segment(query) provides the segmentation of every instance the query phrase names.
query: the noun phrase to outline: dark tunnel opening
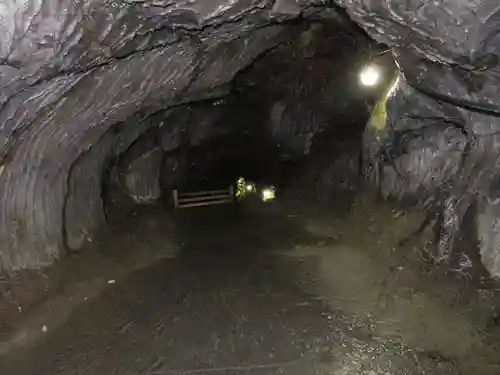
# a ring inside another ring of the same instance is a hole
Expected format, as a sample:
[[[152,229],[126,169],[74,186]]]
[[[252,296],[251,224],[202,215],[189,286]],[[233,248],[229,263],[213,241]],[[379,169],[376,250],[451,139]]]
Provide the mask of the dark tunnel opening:
[[[500,258],[498,179],[498,100],[497,5],[493,0],[428,2],[279,0],[61,1],[57,8],[48,0],[20,2],[10,0],[0,6],[0,368],[7,374],[101,375],[236,374],[240,373],[302,375],[341,374],[499,374]]]
[[[306,21],[289,25],[297,36],[263,53],[235,76],[230,87],[213,99],[192,102],[158,112],[140,121],[148,124],[146,132],[142,134],[126,149],[114,157],[115,162],[104,165],[105,175],[102,185],[105,211],[117,200],[119,206],[127,205],[123,195],[128,195],[135,202],[161,202],[171,209],[171,192],[176,189],[188,192],[211,190],[235,184],[238,178],[242,176],[261,185],[274,185],[283,194],[315,204],[328,204],[335,200],[349,200],[356,191],[361,179],[361,149],[363,132],[376,101],[391,82],[396,68],[385,46],[379,45],[370,40],[361,29],[344,30],[337,23]],[[374,87],[363,87],[359,81],[359,71],[372,60],[376,60],[383,71],[382,81]],[[118,199],[108,192],[114,192],[122,198]]]

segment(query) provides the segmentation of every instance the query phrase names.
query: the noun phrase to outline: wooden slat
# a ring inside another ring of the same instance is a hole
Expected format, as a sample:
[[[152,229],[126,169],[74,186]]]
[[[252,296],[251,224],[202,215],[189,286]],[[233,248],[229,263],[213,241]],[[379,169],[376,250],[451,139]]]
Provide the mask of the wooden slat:
[[[208,196],[196,197],[182,198],[184,197],[179,198],[178,201],[179,204],[192,202],[203,201],[213,200],[226,199],[230,199],[233,197],[232,196],[226,193],[227,194],[221,194]]]
[[[173,190],[173,194],[174,206],[176,210],[178,207],[179,200],[178,199],[178,192],[177,190]]]
[[[232,203],[234,201],[226,199],[225,200],[211,201],[201,202],[197,203],[179,204],[179,208],[183,208],[198,207],[212,205],[228,203]]]
[[[195,192],[181,193],[176,190],[173,191],[174,205],[176,209],[205,206],[230,203],[233,204],[235,203],[234,191],[234,187],[230,186],[228,189],[224,189],[214,190]]]
[[[224,189],[222,190],[215,190],[207,191],[195,192],[181,193],[180,192],[179,197],[201,196],[203,195],[216,194],[228,193],[229,189]]]

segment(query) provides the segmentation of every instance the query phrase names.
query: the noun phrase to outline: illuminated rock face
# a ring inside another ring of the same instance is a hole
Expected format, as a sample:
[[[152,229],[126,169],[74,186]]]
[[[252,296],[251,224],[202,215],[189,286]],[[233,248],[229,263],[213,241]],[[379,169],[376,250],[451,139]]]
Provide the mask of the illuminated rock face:
[[[49,0],[5,0],[0,5],[0,224],[0,264],[2,269],[34,268],[49,264],[68,248],[78,248],[104,221],[101,186],[103,170],[154,125],[147,121],[152,115],[180,104],[224,96],[234,76],[264,52],[299,35],[302,29],[290,21],[302,16],[350,27],[337,8],[327,8],[321,1],[283,0],[108,1],[63,0],[56,3]],[[437,190],[446,218],[443,227],[443,246],[450,246],[465,210],[476,201],[483,213],[481,224],[483,238],[487,232],[484,217],[495,216],[487,202],[495,199],[499,151],[498,66],[497,1],[439,1],[337,0],[338,5],[346,8],[349,15],[375,39],[395,47],[394,52],[406,79],[400,81],[387,105],[388,132],[377,153],[391,156],[373,163],[388,173],[380,179],[387,194],[420,191],[414,186],[424,186],[425,194],[434,196]],[[152,199],[158,195],[157,187],[142,185],[129,177],[127,186]],[[161,149],[177,147],[182,138],[174,132],[175,139],[157,141]],[[396,169],[410,177],[409,185],[390,177]],[[308,149],[309,137],[295,138],[296,149]],[[284,115],[278,102],[272,118],[288,119],[291,112]],[[283,128],[275,125],[277,135],[290,133],[291,126]],[[157,169],[158,160],[151,156],[147,168]]]
[[[395,47],[394,54],[403,73],[387,100],[386,128],[382,138],[376,139],[382,133],[369,126],[365,137],[366,163],[368,175],[379,184],[384,194],[400,197],[410,196],[424,199],[440,217],[439,260],[448,262],[457,257],[453,250],[466,213],[472,207],[478,211],[476,223],[481,255],[484,264],[493,275],[500,275],[500,248],[498,223],[500,213],[496,203],[499,189],[500,137],[499,44],[500,10],[496,1],[488,0],[474,2],[447,0],[436,2],[418,0],[406,2],[377,1],[373,0],[353,1],[346,0],[338,2],[347,7],[353,19],[365,28],[373,38]]]

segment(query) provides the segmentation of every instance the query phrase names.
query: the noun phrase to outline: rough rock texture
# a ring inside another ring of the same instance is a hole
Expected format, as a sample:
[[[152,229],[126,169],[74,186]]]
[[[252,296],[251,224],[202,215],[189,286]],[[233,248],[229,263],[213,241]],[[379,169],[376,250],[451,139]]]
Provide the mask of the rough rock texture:
[[[181,1],[177,2],[73,1],[35,1],[21,2],[9,0],[0,4],[0,146],[1,172],[0,223],[1,267],[8,270],[25,267],[34,268],[49,264],[69,246],[76,247],[83,241],[81,235],[89,230],[85,221],[100,217],[97,200],[100,170],[116,140],[105,140],[108,130],[113,124],[124,122],[139,113],[143,116],[169,106],[221,94],[219,90],[232,79],[235,73],[250,63],[261,53],[294,36],[295,29],[273,24],[276,15],[286,20],[290,15],[274,14],[267,1]],[[87,218],[79,219],[84,197],[92,207]],[[88,187],[83,188],[82,179],[90,182]]]
[[[498,52],[500,37],[498,33],[500,9],[496,0],[462,1],[449,0],[433,1],[418,0],[404,2],[363,0],[359,1],[340,0],[339,4],[346,6],[352,18],[366,29],[371,36],[394,47],[394,54],[404,75],[396,83],[387,100],[387,129],[383,131],[369,131],[366,141],[370,142],[371,170],[387,195],[403,196],[409,193],[428,199],[427,203],[440,218],[440,239],[437,260],[450,260],[466,212],[471,206],[480,205],[480,231],[482,260],[492,275],[498,275],[500,261],[496,236],[496,205],[489,207],[489,202],[496,201],[498,194],[500,108],[498,104],[500,97],[499,85],[500,71]]]
[[[148,203],[156,201],[161,195],[159,180],[159,176],[163,155],[161,148],[156,141],[154,127],[151,131],[147,132],[138,139],[123,155],[117,163],[117,169],[118,181],[125,193],[138,203]]]
[[[479,206],[477,221],[478,237],[481,242],[480,253],[482,262],[483,262],[494,278],[500,279],[500,202],[498,198],[492,201],[483,201]]]
[[[134,116],[125,123],[117,123],[110,127],[94,145],[76,159],[70,170],[68,180],[64,210],[64,228],[65,242],[69,250],[78,250],[94,239],[99,229],[106,221],[106,207],[104,207],[108,193],[107,189],[111,175],[111,170],[118,160],[119,156],[123,153],[145,132],[154,125],[150,122],[138,116]]]
[[[159,174],[162,157],[162,152],[160,148],[153,148],[144,153],[137,159],[132,162],[128,167],[123,178],[124,180],[124,185],[129,194],[137,203],[146,202],[154,202],[161,196],[161,192],[159,182]]]
[[[267,123],[267,130],[281,147],[296,155],[307,155],[316,139],[324,137],[324,133],[330,129],[343,127],[352,122],[365,119],[368,113],[364,106],[364,95],[356,85],[358,69],[362,64],[361,57],[370,43],[362,34],[350,37],[334,28],[314,23],[296,41],[283,48],[277,49],[256,63],[239,80],[239,84],[253,89],[248,91],[244,96],[254,96],[258,100]]]
[[[0,266],[4,269],[34,268],[49,264],[67,249],[79,248],[88,241],[103,220],[102,187],[109,165],[152,125],[148,118],[169,108],[225,95],[235,75],[264,52],[295,37],[302,31],[300,25],[285,22],[301,17],[337,23],[353,29],[328,1],[272,0],[87,1],[7,0],[0,3],[0,193]],[[495,235],[485,229],[495,207],[498,191],[500,109],[497,105],[499,98],[498,22],[500,11],[496,0],[442,0],[438,1],[336,0],[375,39],[391,46],[405,79],[400,78],[389,96],[383,134],[370,147],[372,172],[387,194],[402,196],[408,193],[428,198],[441,223],[440,259],[448,259],[465,214],[471,205],[478,205],[483,260],[492,273],[497,275],[498,247]],[[331,118],[319,116],[321,90],[306,90],[298,94],[311,95],[316,99],[297,103],[286,97],[274,102],[265,120],[272,124],[273,133],[293,153],[307,153],[314,149],[314,138]],[[203,143],[210,131],[195,130],[201,138],[194,140],[170,129],[164,134],[179,134],[158,143],[164,151],[178,149],[185,142]],[[335,92],[335,87],[326,84],[324,88]],[[164,159],[162,169],[171,164]]]
[[[195,103],[170,110],[160,119],[153,117],[148,120],[159,125],[159,132],[160,144],[163,151],[168,153],[176,149],[181,146],[186,146],[194,147],[200,145],[209,138],[226,134],[232,130],[235,126],[221,126],[220,121],[222,114],[227,109],[222,100],[217,100],[209,101],[207,100],[199,103]]]

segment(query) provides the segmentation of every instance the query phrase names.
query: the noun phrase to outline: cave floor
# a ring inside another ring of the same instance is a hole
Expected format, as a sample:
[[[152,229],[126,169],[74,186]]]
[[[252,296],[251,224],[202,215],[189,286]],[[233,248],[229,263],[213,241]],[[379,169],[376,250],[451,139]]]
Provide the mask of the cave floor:
[[[402,248],[396,245],[417,227],[421,219],[417,214],[399,212],[390,207],[358,202],[347,213],[332,215],[315,213],[274,203],[264,204],[255,202],[234,208],[224,207],[181,212],[172,218],[156,208],[143,208],[133,213],[132,220],[114,227],[96,246],[95,254],[67,260],[72,265],[73,285],[53,294],[44,304],[44,312],[24,324],[40,334],[31,334],[28,328],[17,334],[17,342],[25,341],[14,350],[4,350],[0,360],[1,374],[157,375],[166,374],[288,374],[292,375],[327,374],[500,374],[500,363],[497,291],[474,288],[465,277],[447,274],[425,264],[418,256],[418,246],[408,243]]]

